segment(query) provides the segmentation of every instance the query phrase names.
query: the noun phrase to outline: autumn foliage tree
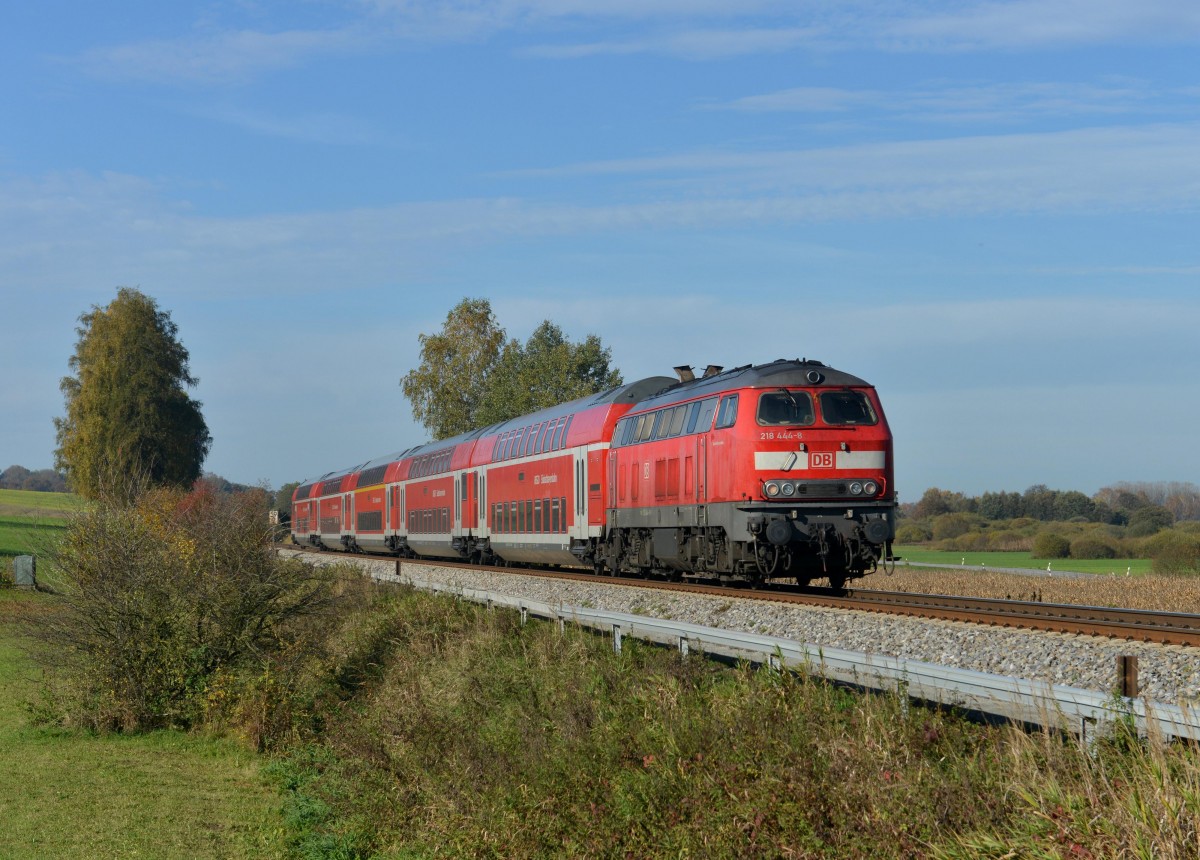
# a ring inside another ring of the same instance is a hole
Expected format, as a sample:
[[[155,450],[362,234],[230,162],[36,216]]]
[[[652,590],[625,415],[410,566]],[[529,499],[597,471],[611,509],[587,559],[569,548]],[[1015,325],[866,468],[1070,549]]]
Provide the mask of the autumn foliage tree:
[[[467,298],[451,309],[440,332],[420,335],[421,364],[401,379],[402,390],[411,403],[416,420],[425,425],[435,439],[442,439],[619,385],[623,381],[620,372],[610,367],[611,353],[593,334],[580,343],[571,342],[557,325],[544,320],[525,343],[508,338],[496,320],[488,300]]]
[[[177,338],[177,328],[166,311],[160,310],[155,300],[132,288],[120,288],[115,300],[105,307],[96,306],[80,317],[79,339],[69,365],[75,375],[62,378],[60,386],[65,398],[66,416],[54,419],[57,432],[56,467],[65,473],[74,490],[87,498],[96,498],[110,486],[129,486],[128,475],[145,476],[152,485],[188,487],[201,475],[201,467],[212,442],[198,402],[190,398],[186,389],[198,383],[189,373],[189,354]]]

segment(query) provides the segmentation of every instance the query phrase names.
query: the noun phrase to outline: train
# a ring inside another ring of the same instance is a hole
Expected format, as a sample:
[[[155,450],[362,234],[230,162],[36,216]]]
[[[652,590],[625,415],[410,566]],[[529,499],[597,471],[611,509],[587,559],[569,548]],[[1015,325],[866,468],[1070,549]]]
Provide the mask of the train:
[[[676,377],[654,376],[487,427],[387,455],[301,483],[292,498],[291,537],[293,543],[323,549],[490,564],[582,568],[603,575],[629,575],[756,584],[785,580],[840,588],[891,561],[897,508],[892,435],[875,387],[860,378],[805,357],[726,369],[710,365],[699,375],[690,366],[675,367]]]

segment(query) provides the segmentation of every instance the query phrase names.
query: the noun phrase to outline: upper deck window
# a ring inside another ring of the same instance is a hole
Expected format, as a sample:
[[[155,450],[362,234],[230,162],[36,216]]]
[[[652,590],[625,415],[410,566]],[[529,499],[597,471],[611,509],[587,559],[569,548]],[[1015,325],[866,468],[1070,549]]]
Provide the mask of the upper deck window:
[[[878,420],[871,404],[864,392],[848,390],[822,391],[819,396],[822,418],[827,425],[875,425]]]
[[[758,402],[757,421],[760,426],[806,426],[814,423],[814,410],[811,396],[806,392],[777,391],[763,393]]]

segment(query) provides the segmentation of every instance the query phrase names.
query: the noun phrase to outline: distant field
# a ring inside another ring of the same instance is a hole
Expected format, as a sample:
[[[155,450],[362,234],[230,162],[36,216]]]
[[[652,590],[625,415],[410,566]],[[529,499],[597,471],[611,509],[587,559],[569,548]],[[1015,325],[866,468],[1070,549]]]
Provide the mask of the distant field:
[[[25,554],[40,554],[48,542],[53,542],[65,527],[67,517],[81,505],[79,498],[71,494],[53,493],[0,489],[0,571],[7,569],[9,557]]]
[[[913,564],[932,564],[963,565],[971,567],[1045,569],[1050,563],[1052,570],[1087,572],[1092,573],[1124,573],[1128,570],[1133,573],[1150,573],[1152,564],[1149,559],[1103,559],[1097,560],[1055,559],[1049,562],[1045,559],[1036,559],[1028,552],[954,552],[927,550],[914,546],[898,546],[894,548],[896,555]]]
[[[38,492],[21,490],[0,489],[0,517],[16,516],[46,518],[63,518],[79,508],[81,501],[75,494]]]

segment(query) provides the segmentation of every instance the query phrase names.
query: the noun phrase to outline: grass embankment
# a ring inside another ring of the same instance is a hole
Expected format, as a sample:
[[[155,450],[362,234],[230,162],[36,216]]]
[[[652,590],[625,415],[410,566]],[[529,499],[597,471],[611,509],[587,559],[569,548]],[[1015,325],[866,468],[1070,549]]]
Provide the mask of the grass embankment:
[[[1030,552],[1011,551],[981,552],[966,552],[929,550],[914,546],[896,546],[894,550],[896,555],[913,564],[939,564],[986,568],[1020,568],[1045,571],[1049,563],[1051,570],[1082,572],[1100,574],[1124,574],[1128,571],[1134,574],[1149,573],[1153,564],[1150,559],[1080,559],[1066,558],[1049,560],[1034,558]]]
[[[862,696],[796,675],[724,667],[634,643],[619,657],[604,638],[543,623],[521,627],[515,616],[406,591],[393,591],[344,626],[327,669],[343,679],[338,698],[298,695],[306,683],[285,684],[317,731],[275,768],[291,798],[289,818],[301,856],[404,858],[589,856],[820,857],[1196,857],[1200,851],[1200,766],[1194,750],[1137,744],[1120,737],[1099,744],[1091,756],[1072,739],[977,725],[883,696]],[[286,695],[273,694],[274,708],[290,708]]]
[[[237,858],[282,857],[284,853],[277,794],[261,779],[259,758],[235,742],[173,732],[98,736],[86,732],[31,727],[21,703],[37,699],[39,683],[36,668],[20,645],[16,634],[35,613],[54,611],[52,597],[0,588],[0,857],[11,860],[63,857],[112,858]]]

